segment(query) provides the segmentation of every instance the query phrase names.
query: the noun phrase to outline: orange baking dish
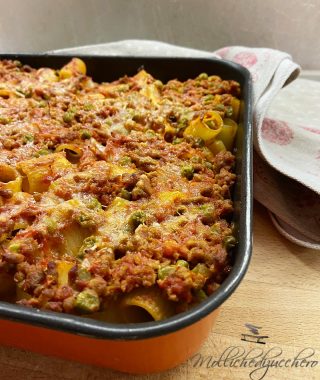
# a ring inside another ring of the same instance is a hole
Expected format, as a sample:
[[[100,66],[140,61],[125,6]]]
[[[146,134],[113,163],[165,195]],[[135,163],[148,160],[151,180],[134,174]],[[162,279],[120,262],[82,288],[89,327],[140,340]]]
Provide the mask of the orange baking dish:
[[[162,371],[177,366],[197,352],[209,333],[218,314],[218,308],[234,291],[244,276],[250,260],[252,241],[252,115],[251,101],[252,95],[249,71],[233,63],[221,60],[198,58],[120,57],[82,56],[87,66],[89,75],[96,81],[111,81],[126,74],[133,75],[142,67],[154,76],[164,81],[175,78],[182,80],[195,77],[202,72],[238,81],[242,90],[242,107],[235,148],[237,181],[233,193],[234,208],[233,221],[236,227],[236,237],[239,242],[234,252],[232,271],[220,287],[204,301],[192,309],[161,321],[129,324],[112,324],[76,316],[33,309],[0,301],[0,344],[7,345],[90,364],[102,366],[129,373],[148,373]],[[0,59],[15,59],[34,67],[48,67],[57,68],[62,66],[70,60],[70,56],[42,55],[0,55]]]

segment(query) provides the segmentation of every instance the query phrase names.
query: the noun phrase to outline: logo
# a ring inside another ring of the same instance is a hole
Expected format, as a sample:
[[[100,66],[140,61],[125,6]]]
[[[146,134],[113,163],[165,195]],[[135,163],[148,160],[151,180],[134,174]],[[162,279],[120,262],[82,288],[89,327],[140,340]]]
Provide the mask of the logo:
[[[252,333],[250,334],[242,334],[242,336],[241,340],[244,341],[261,344],[265,344],[266,342],[263,340],[269,338],[268,336],[259,334],[259,329],[262,329],[262,327],[258,327],[254,325],[247,323],[246,322],[245,327]]]
[[[244,326],[247,331],[241,334],[241,342],[247,342],[240,345],[230,346],[225,348],[220,354],[210,355],[203,355],[199,352],[189,360],[193,368],[206,368],[209,370],[215,368],[231,368],[235,371],[241,368],[248,368],[248,378],[251,380],[261,380],[267,377],[268,372],[283,368],[287,369],[287,372],[299,368],[306,368],[311,369],[319,366],[320,362],[316,358],[316,350],[310,346],[302,349],[293,357],[287,356],[281,347],[271,344],[267,344],[268,335],[260,333],[263,328],[247,322]],[[257,346],[252,349],[252,345],[246,343],[252,343]],[[288,378],[287,374],[284,378]]]

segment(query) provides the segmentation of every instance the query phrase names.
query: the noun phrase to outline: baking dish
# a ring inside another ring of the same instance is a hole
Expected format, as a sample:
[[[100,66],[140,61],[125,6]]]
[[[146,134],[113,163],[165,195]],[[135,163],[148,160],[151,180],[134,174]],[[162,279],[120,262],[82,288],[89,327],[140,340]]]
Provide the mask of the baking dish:
[[[218,306],[226,300],[236,288],[245,273],[249,262],[251,251],[252,221],[252,195],[251,90],[250,77],[247,70],[233,63],[212,59],[125,57],[105,57],[81,56],[88,68],[88,73],[96,81],[110,81],[126,74],[133,75],[142,67],[154,76],[164,81],[175,78],[183,80],[197,76],[200,72],[206,72],[210,75],[218,75],[225,79],[233,79],[240,83],[242,90],[242,110],[236,145],[236,171],[237,179],[233,196],[235,212],[234,217],[239,243],[235,251],[233,269],[220,288],[204,302],[189,311],[159,322],[120,325],[110,324],[79,317],[29,309],[0,301],[1,331],[0,343],[85,362],[133,373],[144,373],[164,370],[176,366],[196,352],[207,335],[218,312]],[[60,67],[69,61],[70,56],[36,55],[14,55],[1,55],[0,58],[17,59],[24,63],[34,67]]]

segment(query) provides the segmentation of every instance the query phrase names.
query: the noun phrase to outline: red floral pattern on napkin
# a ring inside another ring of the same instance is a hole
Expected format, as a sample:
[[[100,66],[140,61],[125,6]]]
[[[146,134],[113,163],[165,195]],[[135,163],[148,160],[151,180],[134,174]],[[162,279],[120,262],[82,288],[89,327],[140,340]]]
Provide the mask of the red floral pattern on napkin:
[[[274,120],[266,117],[263,121],[261,132],[262,130],[262,137],[266,140],[273,143],[280,145],[285,145],[290,144],[294,137],[294,133],[293,131],[286,122],[278,120]]]
[[[256,54],[252,52],[244,51],[239,53],[238,53],[234,56],[233,61],[247,68],[250,68],[256,64],[258,60],[258,58]]]
[[[285,222],[278,230],[286,237],[298,244],[313,248],[320,249],[320,226],[319,219],[310,214],[320,207],[320,164],[320,147],[320,84],[310,85],[310,81],[295,89],[297,81],[284,88],[289,83],[296,77],[299,69],[288,54],[276,50],[260,48],[254,49],[238,46],[221,49],[215,53],[224,58],[240,64],[249,70],[252,78],[254,97],[254,139],[255,147],[265,161],[263,165],[257,166],[257,155],[255,155],[255,163],[254,194],[255,198],[265,205],[277,218],[273,217],[272,221],[281,220]],[[297,237],[293,234],[297,231]]]

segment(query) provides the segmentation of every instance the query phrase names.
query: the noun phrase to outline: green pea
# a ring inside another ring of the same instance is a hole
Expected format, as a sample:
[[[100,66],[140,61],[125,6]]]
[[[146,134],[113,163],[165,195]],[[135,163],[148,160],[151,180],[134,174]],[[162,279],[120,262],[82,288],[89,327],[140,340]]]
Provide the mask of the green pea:
[[[85,111],[90,111],[94,109],[94,105],[90,103],[86,103],[83,108],[84,108]]]
[[[222,104],[217,104],[214,106],[214,110],[224,112],[225,110],[225,106]]]
[[[196,289],[194,293],[197,301],[198,302],[200,302],[208,298],[207,297],[207,296],[203,289],[198,289],[197,291]]]
[[[208,74],[206,73],[201,73],[196,79],[200,80],[204,80],[208,79]]]
[[[191,180],[192,179],[194,174],[194,170],[192,166],[190,165],[186,165],[182,167],[181,171],[181,175],[189,180]]]
[[[93,197],[92,200],[91,198],[87,204],[87,207],[90,209],[100,210],[102,209],[102,205],[101,204],[98,200],[97,198]]]
[[[170,275],[175,272],[175,266],[171,265],[167,265],[169,266],[164,266],[158,269],[158,278],[161,280],[163,280]]]
[[[23,139],[25,143],[32,142],[34,141],[34,136],[31,134],[28,134],[24,135]]]
[[[77,273],[78,278],[83,281],[89,281],[91,279],[91,275],[89,271],[88,270],[84,268],[80,268]]]
[[[223,242],[226,249],[228,250],[234,248],[237,242],[236,241],[235,237],[233,236],[228,236],[224,238],[224,242]]]
[[[176,265],[179,266],[187,268],[189,268],[189,263],[187,261],[180,259],[178,261],[177,259]]]
[[[226,106],[226,116],[227,118],[231,118],[233,114],[233,110],[232,106],[228,106],[227,108]]]
[[[58,224],[57,221],[50,217],[49,217],[45,219],[45,224],[47,228],[47,231],[50,233],[48,234],[53,234],[57,229],[58,228]]]
[[[83,140],[92,138],[91,137],[91,133],[89,131],[85,130],[81,132],[81,139]]]
[[[195,156],[191,157],[190,161],[193,163],[201,163],[202,161],[202,159],[198,156]]]
[[[146,219],[146,214],[142,211],[139,210],[134,212],[130,215],[128,222],[128,224],[131,229],[131,230],[135,231],[136,228],[140,225],[145,223]]]
[[[77,219],[77,221],[82,227],[89,228],[95,226],[95,223],[92,217],[88,214],[82,213],[82,215],[81,213]]]
[[[131,192],[125,189],[122,189],[119,195],[120,195],[120,197],[127,200],[131,200],[132,196]]]
[[[35,157],[37,157],[50,154],[51,153],[52,153],[49,149],[45,148],[41,149],[34,154]]]
[[[145,134],[146,137],[150,139],[154,138],[156,135],[156,133],[152,130],[147,130],[147,132]]]
[[[39,108],[43,108],[47,106],[48,104],[45,100],[41,100],[40,102],[39,100],[38,106]]]
[[[79,311],[79,312],[88,313],[98,311],[100,306],[100,301],[98,296],[94,291],[90,289],[86,289],[77,295],[74,304],[75,309]]]
[[[178,122],[178,129],[182,129],[187,127],[189,123],[189,119],[187,117],[183,116],[182,116]]]
[[[214,167],[212,163],[208,161],[204,161],[206,162],[204,163],[206,167],[207,168],[211,170],[215,169],[214,168]]]
[[[16,253],[20,251],[21,245],[20,243],[12,243],[8,248],[10,251]]]
[[[74,119],[75,113],[71,111],[68,111],[64,113],[63,117],[63,121],[67,123],[69,123]]]
[[[215,210],[214,206],[207,206],[202,212],[202,214],[201,219],[204,224],[211,224],[214,222],[215,218]]]
[[[127,166],[131,164],[132,162],[131,158],[128,156],[124,156],[120,159],[119,164],[122,166]]]
[[[211,272],[210,271],[208,267],[204,264],[202,263],[198,263],[192,270],[192,272],[199,274],[200,274],[205,277],[210,277]]]
[[[87,253],[90,251],[95,249],[98,242],[98,240],[95,236],[91,236],[84,239],[84,240],[82,245],[78,253],[78,258],[82,259],[85,255]]]
[[[215,97],[211,94],[210,94],[208,95],[207,95],[203,97],[203,101],[206,103],[211,102],[214,98]]]

